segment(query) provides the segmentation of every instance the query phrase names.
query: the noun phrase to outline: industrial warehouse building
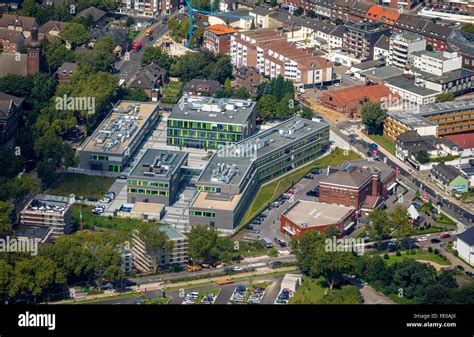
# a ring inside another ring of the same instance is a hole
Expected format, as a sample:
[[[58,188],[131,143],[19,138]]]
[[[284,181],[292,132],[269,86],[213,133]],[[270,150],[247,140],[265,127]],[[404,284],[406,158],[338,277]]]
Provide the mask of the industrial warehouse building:
[[[218,228],[222,231],[230,233],[239,225],[248,207],[261,184],[281,176],[313,160],[328,148],[329,140],[329,125],[294,117],[282,123],[240,142],[219,151],[213,156],[196,181],[196,187],[199,191],[193,200],[189,212],[189,221],[191,226],[202,224]]]
[[[172,146],[183,147],[190,147],[204,149],[218,149],[240,141],[250,136],[255,132],[256,126],[256,104],[250,100],[232,99],[218,99],[210,97],[192,96],[184,95],[176,105],[168,118],[167,125],[167,144]]]
[[[154,103],[147,103],[131,101],[119,101],[108,116],[95,131],[91,137],[86,140],[79,150],[80,160],[80,168],[87,170],[120,173],[129,164],[130,160],[138,150],[151,131],[158,119],[158,104]]]

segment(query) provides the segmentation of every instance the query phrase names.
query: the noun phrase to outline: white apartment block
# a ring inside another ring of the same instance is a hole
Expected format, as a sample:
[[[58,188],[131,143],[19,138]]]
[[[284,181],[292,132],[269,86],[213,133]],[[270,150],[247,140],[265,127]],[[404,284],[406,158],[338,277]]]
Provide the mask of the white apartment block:
[[[446,73],[455,70],[462,68],[462,57],[457,52],[427,51],[420,51],[413,54],[413,66],[417,69],[422,71],[426,73],[432,74],[437,76],[441,76]]]
[[[188,238],[181,233],[167,225],[157,225],[157,230],[163,231],[173,243],[173,248],[172,252],[168,252],[164,249],[157,255],[158,261],[158,268],[174,265],[183,265],[187,263],[188,259]],[[153,271],[153,257],[147,249],[144,241],[140,237],[138,231],[134,231],[132,238],[132,249],[133,265],[138,271],[145,272]]]
[[[230,51],[232,64],[237,67],[246,66],[256,68],[258,72],[265,76],[272,78],[278,77],[280,75],[285,78],[304,85],[320,84],[332,80],[333,73],[332,64],[320,56],[315,56],[303,49],[296,48],[294,44],[286,41],[286,37],[273,30],[255,30],[234,34],[231,38],[231,47]]]
[[[410,67],[409,60],[410,56],[415,52],[421,51],[425,51],[426,47],[426,41],[424,37],[418,34],[409,32],[400,32],[402,33],[393,34],[390,38],[389,52],[388,63],[399,68],[408,70]]]

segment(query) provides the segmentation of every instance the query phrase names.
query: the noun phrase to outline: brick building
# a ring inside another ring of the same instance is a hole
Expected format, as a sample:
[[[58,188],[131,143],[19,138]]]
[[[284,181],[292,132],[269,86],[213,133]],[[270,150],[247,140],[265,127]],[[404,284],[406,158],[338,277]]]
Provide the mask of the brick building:
[[[380,162],[374,163],[370,163],[366,161],[353,161],[329,170],[329,174],[320,181],[320,202],[342,205],[349,207],[353,207],[365,213],[381,206],[388,195],[393,192],[396,186],[396,176],[395,171],[385,164]]]
[[[287,237],[297,237],[305,232],[312,231],[316,231],[322,235],[327,228],[331,226],[337,227],[341,234],[348,231],[356,222],[356,209],[353,207],[349,207],[302,200],[299,200],[294,204],[280,216],[280,232]]]
[[[391,93],[391,92],[387,87],[382,84],[370,85],[372,86],[361,85],[348,87],[325,92],[320,98],[319,100],[322,105],[328,108],[353,116],[359,113],[363,104],[367,102],[378,103],[385,99],[391,99],[396,100],[398,96]]]

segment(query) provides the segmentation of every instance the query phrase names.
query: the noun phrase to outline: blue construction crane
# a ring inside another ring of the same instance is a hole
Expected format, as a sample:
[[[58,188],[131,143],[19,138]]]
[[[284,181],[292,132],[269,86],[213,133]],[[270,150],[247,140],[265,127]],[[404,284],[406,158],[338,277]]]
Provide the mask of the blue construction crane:
[[[189,25],[188,37],[187,46],[189,49],[193,34],[193,10],[201,14],[208,15],[212,15],[222,17],[240,19],[245,17],[247,16],[239,16],[227,13],[220,13],[211,9],[211,11],[206,10],[202,9],[197,6],[192,4],[190,0],[186,0],[186,4],[188,8],[189,16],[190,20]]]

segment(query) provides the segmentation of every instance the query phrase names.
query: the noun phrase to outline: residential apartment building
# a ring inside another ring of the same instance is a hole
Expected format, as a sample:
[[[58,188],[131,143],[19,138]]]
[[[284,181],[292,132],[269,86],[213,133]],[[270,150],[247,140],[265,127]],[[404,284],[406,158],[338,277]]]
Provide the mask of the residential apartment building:
[[[195,184],[199,192],[194,198],[189,209],[189,222],[191,226],[202,224],[217,228],[226,233],[231,233],[240,225],[247,210],[261,184],[282,176],[315,159],[329,147],[329,124],[319,123],[297,117],[293,117],[280,124],[240,142],[227,147],[214,154],[198,178]]]
[[[374,48],[376,43],[382,35],[389,36],[391,30],[387,28],[383,28],[381,24],[375,23],[360,22],[352,25],[345,25],[345,30],[343,35],[342,50],[349,55],[357,58],[363,61],[373,59],[374,55]]]
[[[120,173],[140,148],[142,144],[152,131],[154,126],[158,120],[158,104],[149,102],[123,101],[119,101],[109,114],[90,137],[81,146],[79,150],[80,162],[80,168],[88,170]]]
[[[39,196],[31,200],[20,213],[20,221],[21,225],[36,226],[46,227],[52,230],[51,235],[51,239],[54,240],[60,236],[65,234],[69,234],[73,231],[71,204],[64,200],[67,198],[48,196]]]
[[[418,34],[409,32],[403,32],[399,33],[390,35],[390,46],[388,62],[389,64],[405,70],[409,70],[411,65],[409,61],[410,55],[412,55],[414,52],[425,51],[426,47],[426,41],[424,37]]]
[[[384,123],[384,136],[389,139],[394,140],[401,134],[409,130],[415,130],[421,135],[434,135],[441,136],[460,133],[464,133],[470,131],[474,131],[474,99],[467,99],[431,104],[413,108],[408,108],[400,110],[391,110],[387,111],[387,117]]]
[[[388,62],[390,55],[390,37],[383,34],[375,44],[374,47],[374,54],[373,59],[375,60],[379,60],[383,61]]]
[[[147,149],[140,160],[132,170],[128,177],[127,184],[127,202],[132,203],[140,202],[159,203],[168,206],[174,202],[179,189],[182,176],[181,167],[187,165],[188,152],[167,151],[151,149]]]
[[[349,162],[329,170],[328,174],[319,182],[320,192],[319,201],[324,203],[342,205],[355,208],[357,212],[361,211],[367,213],[383,204],[386,197],[391,193],[393,193],[396,186],[396,175],[394,170],[382,162],[370,163],[366,161],[356,161],[354,162]]]
[[[140,16],[146,16],[153,17],[159,14],[166,15],[172,14],[172,13],[177,11],[184,2],[180,0],[122,0],[122,5],[119,11],[123,13],[134,14]]]
[[[140,233],[138,231],[134,231],[132,238],[132,247],[133,267],[140,272],[154,272],[155,267],[157,270],[163,268],[170,267],[174,265],[178,266],[182,266],[186,264],[188,260],[188,238],[183,234],[179,232],[167,225],[157,225],[155,229],[165,233],[168,239],[173,242],[173,248],[171,252],[167,252],[165,248],[158,252],[155,252],[147,248],[146,242],[140,237]]]
[[[210,51],[215,53],[219,53],[228,54],[230,51],[230,39],[233,34],[238,31],[233,28],[231,28],[224,25],[216,24],[207,27],[204,29],[203,38],[203,48]]]
[[[474,76],[474,72],[467,69],[462,68],[447,72],[440,76],[436,76],[425,74],[421,75],[419,79],[421,83],[425,88],[436,91],[440,93],[451,93],[455,96],[466,94],[473,90]]]
[[[232,99],[216,99],[211,97],[199,96],[189,96],[183,95],[173,110],[167,120],[167,144],[172,146],[201,148],[202,149],[218,149],[224,146],[241,141],[254,133],[256,128],[256,104],[250,100]]]
[[[448,72],[462,68],[462,57],[456,52],[429,51],[421,50],[413,53],[413,66],[415,67],[414,72],[418,70],[428,73],[433,75],[440,76]]]
[[[393,94],[400,96],[401,101],[413,105],[424,105],[434,103],[436,102],[436,97],[440,92],[427,88],[417,83],[415,78],[408,78],[402,75],[388,78],[384,82],[386,87],[387,87],[391,90]]]
[[[261,74],[270,78],[282,77],[304,85],[323,84],[333,80],[333,69],[332,64],[322,57],[313,55],[310,51],[297,48],[294,44],[287,41],[285,36],[272,29],[262,29],[260,30],[253,30],[234,34],[231,39],[231,60],[233,65],[237,67],[246,66],[256,68]]]

